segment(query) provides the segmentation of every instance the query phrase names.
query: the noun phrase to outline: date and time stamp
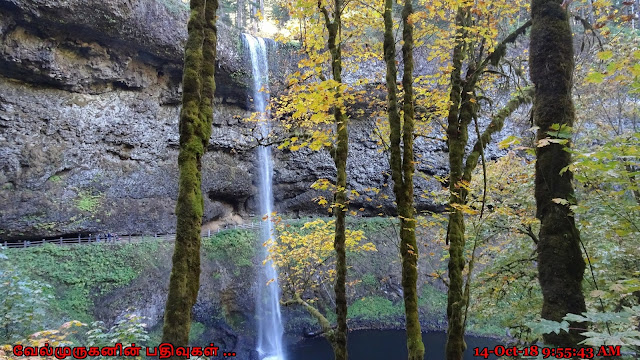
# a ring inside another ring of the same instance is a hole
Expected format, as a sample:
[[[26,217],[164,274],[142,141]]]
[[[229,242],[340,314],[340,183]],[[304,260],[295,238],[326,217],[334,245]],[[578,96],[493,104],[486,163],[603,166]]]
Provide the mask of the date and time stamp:
[[[487,359],[491,356],[501,357],[506,356],[521,359],[605,359],[609,357],[621,357],[621,346],[607,345],[596,347],[564,347],[552,348],[533,345],[524,347],[497,345],[492,348],[488,347],[476,347],[472,349],[474,357]],[[140,357],[143,348],[134,344],[127,346],[117,342],[114,346],[98,347],[60,347],[50,346],[48,343],[41,347],[25,346],[18,344],[7,350],[17,356],[31,357],[38,356],[63,360],[67,358],[78,359],[84,359],[90,356],[105,356]],[[146,348],[146,355],[163,359],[174,357],[182,357],[186,359],[192,356],[203,356],[207,357],[221,355],[226,358],[236,356],[236,352],[218,352],[219,348],[212,343],[207,347],[175,347],[167,342],[153,348]],[[5,350],[0,348],[0,360],[5,354]]]
[[[587,359],[614,357],[621,356],[621,346],[607,345],[593,348],[591,347],[561,347],[555,348],[543,347],[535,345],[524,347],[496,345],[492,348],[488,347],[481,348],[477,347],[473,349],[473,356],[486,359],[493,355],[500,357],[504,356],[517,357],[521,359],[576,359],[574,358]]]

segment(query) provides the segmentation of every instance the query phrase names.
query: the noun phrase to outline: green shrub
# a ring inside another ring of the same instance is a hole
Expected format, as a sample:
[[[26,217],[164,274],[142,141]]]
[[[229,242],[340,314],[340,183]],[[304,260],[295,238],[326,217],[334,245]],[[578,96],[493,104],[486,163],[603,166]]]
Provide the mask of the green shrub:
[[[173,244],[149,241],[140,243],[92,244],[61,246],[52,244],[24,249],[9,249],[6,253],[19,256],[19,260],[12,260],[12,265],[24,273],[28,274],[37,279],[50,284],[55,288],[56,298],[52,300],[50,308],[54,317],[58,316],[88,322],[92,321],[93,297],[105,294],[115,289],[129,285],[133,280],[139,276],[146,267],[155,260],[160,246],[168,247]],[[53,289],[47,289],[49,294],[53,293]]]
[[[378,296],[371,296],[369,297],[364,297],[355,301],[349,308],[349,317],[369,321],[389,321],[403,315],[404,313],[402,302],[394,305],[393,302],[385,298]]]
[[[364,289],[368,291],[375,291],[379,284],[378,280],[376,279],[375,275],[374,275],[370,273],[367,273],[362,276],[361,280],[361,284]]]
[[[9,264],[6,255],[0,252],[0,343],[9,343],[21,339],[31,333],[42,328],[43,323],[49,303],[53,298],[49,291],[51,287],[47,284],[29,278]]]
[[[419,298],[418,302],[419,306],[425,308],[426,312],[435,315],[444,315],[447,305],[447,296],[445,292],[441,291],[432,285],[430,284],[425,284],[422,289],[422,292]]]
[[[104,323],[97,321],[91,324],[93,328],[86,333],[89,346],[96,346],[101,347],[108,346],[112,346],[116,343],[122,343],[123,346],[128,346],[135,343],[137,347],[148,343],[150,339],[145,328],[146,326],[142,321],[142,317],[132,314],[127,314],[124,319],[120,320],[108,330],[104,327]],[[116,357],[107,357],[99,356],[97,360],[116,360]],[[136,357],[133,359],[141,359],[141,357]],[[145,353],[141,351],[141,356]]]
[[[189,3],[181,0],[161,0],[160,2],[162,3],[169,13],[174,14],[172,15],[177,15],[182,12],[187,12],[189,9]]]
[[[197,341],[201,338],[205,331],[205,325],[199,322],[193,321],[191,325],[189,336],[189,340],[190,344],[194,344],[195,345]]]
[[[257,236],[256,232],[248,230],[230,230],[218,233],[211,237],[203,240],[203,250],[208,257],[213,260],[226,261],[230,261],[238,267],[251,267],[253,264],[253,258],[256,252],[256,248]]]
[[[357,230],[363,230],[366,237],[371,238],[372,236],[377,234],[381,231],[392,227],[397,224],[397,219],[393,218],[385,217],[374,217],[370,218],[357,218],[353,220],[348,221],[348,225],[350,229]]]

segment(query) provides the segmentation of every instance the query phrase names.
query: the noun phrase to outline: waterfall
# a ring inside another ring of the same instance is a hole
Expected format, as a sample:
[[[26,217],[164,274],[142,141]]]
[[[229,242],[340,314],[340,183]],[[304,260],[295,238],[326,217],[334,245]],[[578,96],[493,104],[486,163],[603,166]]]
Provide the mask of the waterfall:
[[[277,271],[270,262],[265,265],[258,278],[258,297],[256,301],[257,329],[257,350],[262,360],[284,360],[284,355],[282,341],[283,329],[282,325],[279,298],[279,288],[277,278]],[[243,34],[245,46],[249,51],[251,57],[253,102],[256,111],[261,114],[260,125],[263,138],[267,136],[270,130],[268,120],[269,116],[266,107],[269,99],[268,90],[268,66],[265,39]],[[271,236],[275,236],[271,215],[273,211],[272,178],[273,174],[271,155],[271,148],[267,146],[258,146],[258,157],[260,181],[260,213],[267,216],[266,220],[261,228],[260,243],[266,242]],[[262,247],[264,259],[268,252],[268,247]]]

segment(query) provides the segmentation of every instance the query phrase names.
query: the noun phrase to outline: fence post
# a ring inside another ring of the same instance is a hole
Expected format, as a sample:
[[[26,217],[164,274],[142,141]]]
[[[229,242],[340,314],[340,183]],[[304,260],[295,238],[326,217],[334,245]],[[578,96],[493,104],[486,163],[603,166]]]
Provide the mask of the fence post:
[[[208,237],[211,237],[211,229],[208,229]]]
[[[5,249],[7,246],[7,242],[5,239],[4,244]]]

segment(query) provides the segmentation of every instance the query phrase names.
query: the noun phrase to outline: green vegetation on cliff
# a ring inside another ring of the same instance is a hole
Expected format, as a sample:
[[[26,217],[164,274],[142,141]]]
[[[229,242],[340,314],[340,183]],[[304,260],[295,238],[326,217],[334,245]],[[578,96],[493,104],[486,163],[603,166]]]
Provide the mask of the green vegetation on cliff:
[[[30,278],[48,286],[42,286],[43,297],[50,298],[46,308],[47,318],[42,320],[45,327],[54,328],[66,320],[72,319],[87,322],[95,321],[96,303],[102,303],[111,298],[114,293],[130,287],[136,282],[141,282],[150,287],[135,293],[141,297],[166,288],[166,275],[168,274],[170,254],[173,248],[173,242],[157,240],[150,238],[139,242],[95,243],[78,245],[62,246],[50,244],[22,249],[8,249],[4,251],[8,258],[5,264],[0,264],[2,272],[14,267],[24,278]],[[204,256],[209,260],[210,266],[223,266],[227,269],[231,269],[234,277],[241,278],[253,271],[252,267],[255,250],[255,236],[252,232],[244,230],[230,230],[218,233],[211,237],[203,239]],[[122,299],[121,311],[127,310],[127,305],[139,303],[145,299]],[[155,275],[163,277],[155,282],[149,282],[143,278]]]
[[[149,303],[155,293],[164,298],[173,242],[150,238],[138,242],[98,243],[62,246],[49,244],[45,246],[3,250],[9,259],[0,265],[2,269],[15,268],[23,279],[33,279],[42,293],[43,302],[37,306],[47,317],[38,319],[30,331],[55,328],[67,320],[79,320],[88,324],[99,319],[109,324],[119,315],[134,310],[154,313]],[[368,239],[376,243],[378,250],[366,259],[356,252],[348,255],[354,265],[348,280],[356,282],[349,294],[349,322],[358,327],[395,328],[403,325],[403,304],[399,282],[399,270],[392,265],[399,260],[396,244],[393,239],[395,221],[380,218],[364,219],[353,218],[348,224],[349,228],[363,230]],[[206,288],[216,289],[203,295],[212,306],[211,321],[222,321],[238,331],[252,332],[252,296],[247,296],[246,290],[254,281],[256,268],[263,265],[257,257],[259,244],[254,230],[223,230],[202,240],[203,258],[203,276],[207,277]],[[422,284],[419,307],[429,328],[442,326],[444,315],[442,308],[444,293],[432,285]],[[314,322],[306,313],[292,312],[286,328],[298,334],[302,329],[314,329]],[[291,222],[287,230],[303,232],[302,223]],[[150,334],[152,339],[160,339],[156,329]],[[27,329],[17,330],[20,336],[27,336]],[[328,310],[331,305],[325,298],[323,306]],[[145,319],[146,324],[155,324],[151,319]],[[206,331],[198,328],[197,333]]]

